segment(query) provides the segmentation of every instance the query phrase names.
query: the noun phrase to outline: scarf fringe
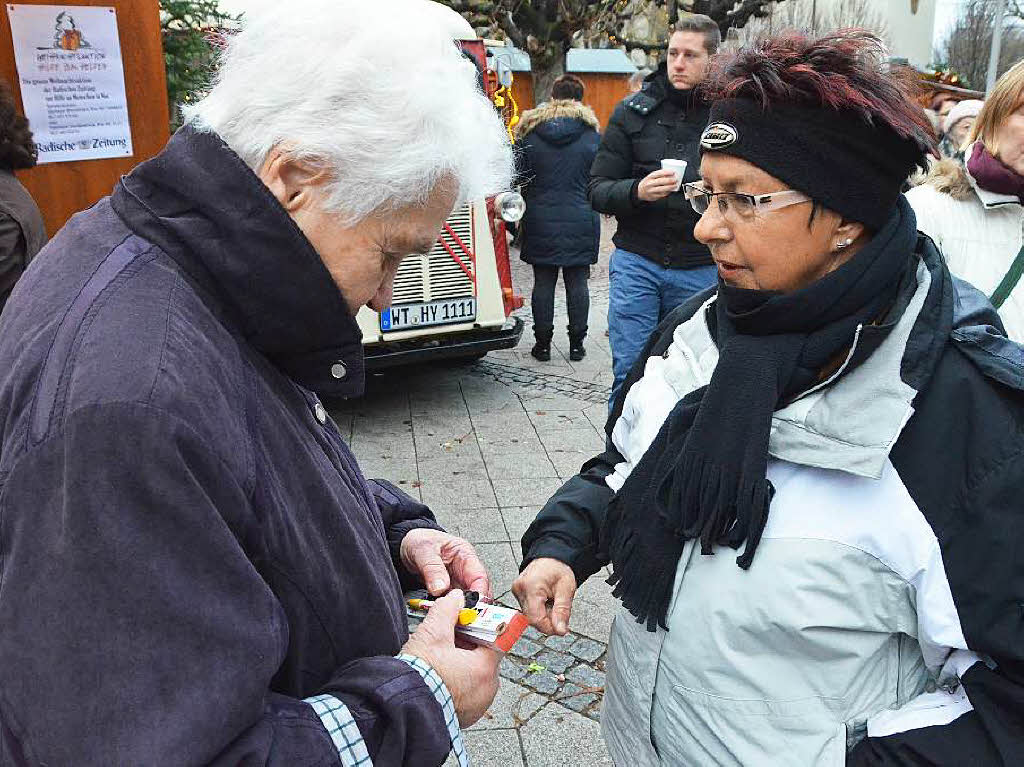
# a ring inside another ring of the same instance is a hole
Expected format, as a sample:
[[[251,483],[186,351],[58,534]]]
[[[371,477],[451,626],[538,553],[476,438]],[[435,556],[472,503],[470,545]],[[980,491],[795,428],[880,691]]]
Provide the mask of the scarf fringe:
[[[700,540],[702,555],[713,555],[715,545],[722,544],[737,549],[746,541],[745,549],[735,560],[742,569],[749,569],[766,524],[775,487],[764,477],[743,477],[736,483],[737,470],[708,460],[696,453],[685,452],[677,464],[664,460],[655,473],[660,474],[646,500],[656,509],[658,524],[640,534],[621,522],[627,511],[618,495],[610,505],[605,528],[610,534],[608,550],[615,569],[607,582],[615,587],[612,595],[621,599],[627,610],[652,632],[657,625],[667,630],[667,613],[675,580],[674,575],[685,541]]]

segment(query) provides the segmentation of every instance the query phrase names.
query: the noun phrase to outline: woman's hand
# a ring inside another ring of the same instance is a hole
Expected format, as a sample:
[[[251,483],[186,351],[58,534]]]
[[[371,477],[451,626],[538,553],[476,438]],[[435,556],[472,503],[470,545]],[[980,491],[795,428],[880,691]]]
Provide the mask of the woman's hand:
[[[675,172],[668,169],[661,169],[651,173],[640,181],[637,192],[638,198],[646,202],[653,202],[665,198],[678,189],[678,180]]]
[[[530,563],[513,584],[512,589],[531,625],[546,634],[565,635],[568,631],[573,598],[577,586],[574,574],[569,566],[558,560],[551,558],[538,558]]]

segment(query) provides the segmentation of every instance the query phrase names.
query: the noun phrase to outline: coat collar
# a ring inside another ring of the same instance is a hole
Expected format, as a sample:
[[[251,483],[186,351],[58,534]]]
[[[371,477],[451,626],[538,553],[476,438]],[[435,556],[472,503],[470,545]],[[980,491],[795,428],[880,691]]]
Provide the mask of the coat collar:
[[[952,319],[953,284],[936,248],[925,238],[920,238],[917,247],[917,268],[915,277],[905,282],[890,318],[880,326],[859,326],[844,364],[832,377],[774,413],[769,442],[770,456],[797,464],[841,471],[860,476],[878,478],[884,470],[891,450],[914,411],[913,403],[918,393],[928,384],[949,336]],[[671,370],[665,375],[680,395],[709,382],[718,360],[718,351],[705,318],[715,299],[713,295],[691,318],[675,328],[672,341],[686,359],[693,361],[684,380],[671,380]]]
[[[313,247],[259,178],[216,134],[199,132],[185,126],[156,157],[139,165],[117,185],[110,199],[115,211],[135,233],[163,249],[201,287],[227,325],[289,377],[324,396],[359,396],[364,387],[364,363],[360,331],[341,294]]]

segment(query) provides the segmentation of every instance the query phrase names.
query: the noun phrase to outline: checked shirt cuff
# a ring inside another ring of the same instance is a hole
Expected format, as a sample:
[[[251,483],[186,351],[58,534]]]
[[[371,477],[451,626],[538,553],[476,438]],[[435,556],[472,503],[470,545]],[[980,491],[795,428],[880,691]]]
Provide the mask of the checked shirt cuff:
[[[439,676],[428,663],[417,657],[405,654],[398,654],[397,658],[407,663],[419,673],[441,707],[451,741],[452,751],[461,767],[469,767],[469,761],[451,694]]]
[[[363,738],[357,725],[348,708],[343,702],[331,695],[320,695],[304,700],[312,706],[327,730],[339,754],[343,767],[373,767]]]

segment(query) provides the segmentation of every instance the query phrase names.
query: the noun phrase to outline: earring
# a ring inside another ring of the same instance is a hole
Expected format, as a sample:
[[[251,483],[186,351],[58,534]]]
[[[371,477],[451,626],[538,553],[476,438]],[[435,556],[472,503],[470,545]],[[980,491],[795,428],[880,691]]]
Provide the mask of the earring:
[[[853,240],[851,239],[847,239],[839,242],[837,245],[837,249],[842,249],[847,247],[852,244]]]

